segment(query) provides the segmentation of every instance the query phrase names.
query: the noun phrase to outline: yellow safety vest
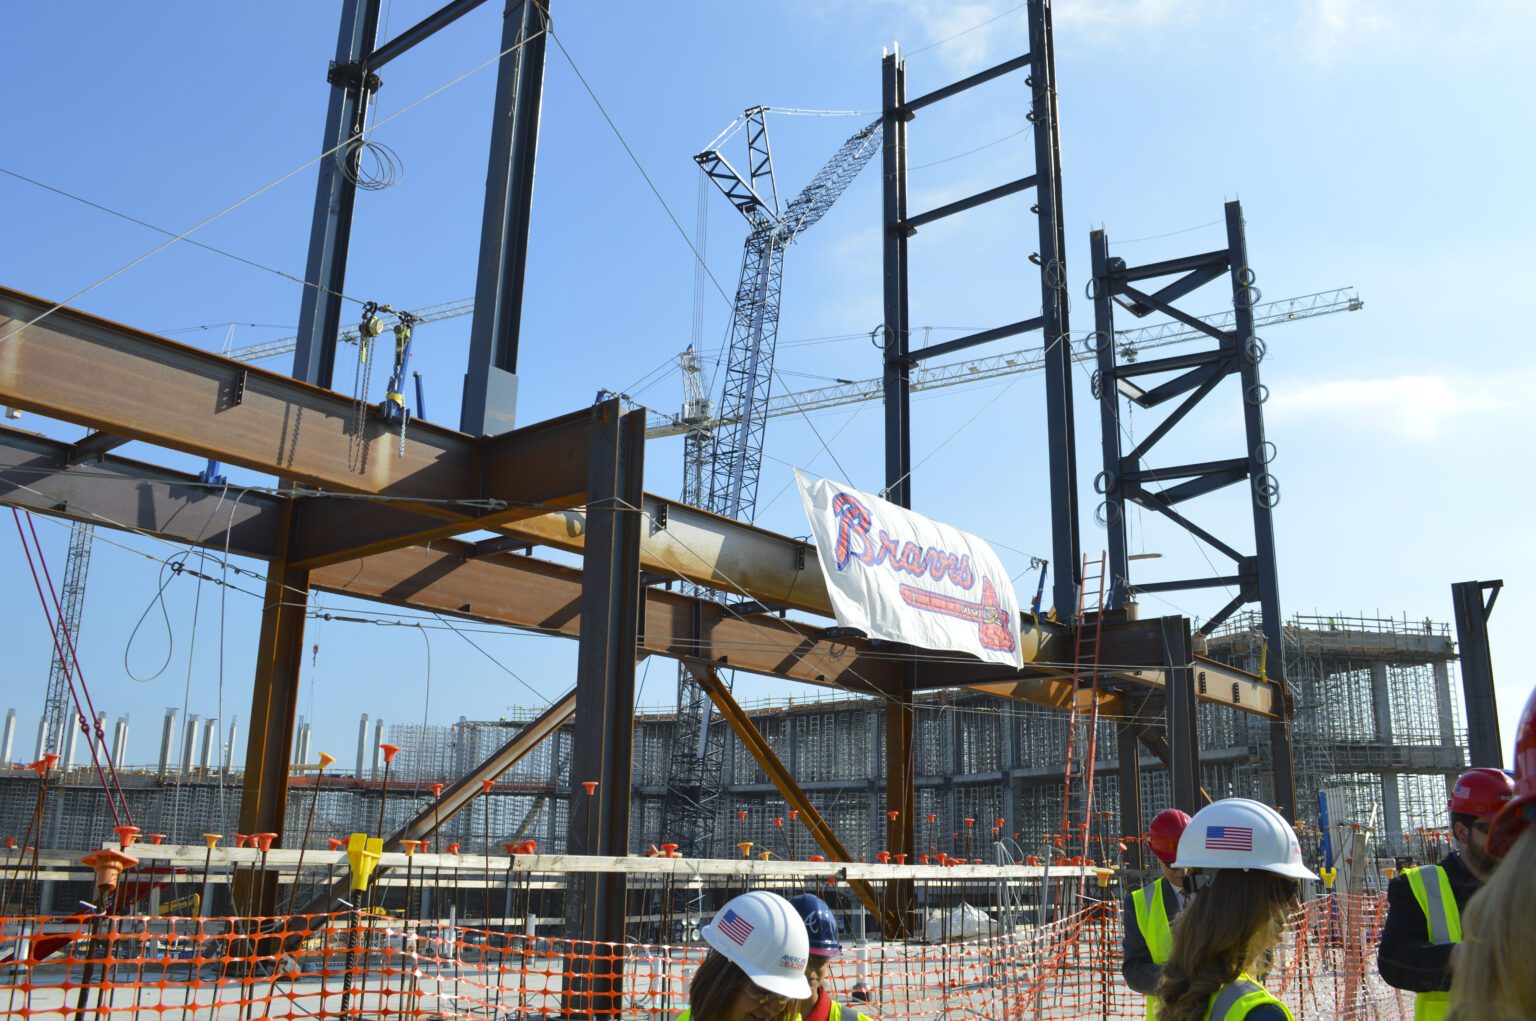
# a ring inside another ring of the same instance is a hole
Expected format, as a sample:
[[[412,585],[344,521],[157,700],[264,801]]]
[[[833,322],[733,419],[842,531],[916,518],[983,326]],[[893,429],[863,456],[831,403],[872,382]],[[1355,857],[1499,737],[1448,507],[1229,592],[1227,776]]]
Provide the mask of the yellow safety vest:
[[[1165,880],[1160,878],[1147,886],[1133,892],[1132,898],[1137,926],[1148,948],[1151,958],[1155,964],[1162,965],[1171,953],[1171,929],[1164,903]],[[1154,996],[1146,996],[1145,1003],[1147,1021],[1155,1021],[1159,1000]]]
[[[1289,1021],[1294,1021],[1293,1016],[1286,1005],[1271,994],[1248,974],[1243,973],[1234,981],[1224,986],[1213,995],[1205,1017],[1207,1021],[1242,1021],[1253,1008],[1265,1004],[1274,1004],[1282,1010]]]
[[[1442,945],[1458,943],[1463,939],[1458,907],[1445,869],[1437,865],[1428,865],[1409,870],[1405,873],[1415,898],[1426,917],[1429,943]],[[1449,1012],[1449,994],[1443,991],[1419,992],[1415,997],[1415,1021],[1441,1021]]]

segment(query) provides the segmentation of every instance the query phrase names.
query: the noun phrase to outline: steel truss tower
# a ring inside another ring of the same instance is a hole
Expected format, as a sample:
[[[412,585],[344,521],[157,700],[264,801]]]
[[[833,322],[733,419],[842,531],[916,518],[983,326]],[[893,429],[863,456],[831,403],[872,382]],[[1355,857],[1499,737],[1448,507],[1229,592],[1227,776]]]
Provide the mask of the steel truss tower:
[[[755,513],[779,319],[784,252],[798,237],[822,218],[877,151],[881,123],[870,123],[846,140],[803,190],[780,209],[765,116],[768,108],[759,106],[744,112],[749,172],[741,176],[716,148],[698,154],[694,160],[749,223],[733,311],[719,414],[710,415],[697,385],[697,356],[685,353],[683,367],[688,381],[685,417],[691,419],[685,438],[684,502],[732,518],[751,520]],[[710,725],[713,709],[708,697],[686,666],[679,666],[676,738],[672,747],[662,836],[690,854],[711,846],[721,767],[721,733]],[[694,589],[690,594],[713,597],[707,590]]]
[[[1104,498],[1098,512],[1109,534],[1110,609],[1119,609],[1134,594],[1234,587],[1238,593],[1196,632],[1208,635],[1245,604],[1258,602],[1269,653],[1261,667],[1281,690],[1284,718],[1272,722],[1274,802],[1293,820],[1297,811],[1289,729],[1293,709],[1285,681],[1285,662],[1272,513],[1279,500],[1279,484],[1269,470],[1276,448],[1265,438],[1262,406],[1268,395],[1258,372],[1266,347],[1254,329],[1254,308],[1261,297],[1248,259],[1241,205],[1234,201],[1225,205],[1227,246],[1219,250],[1133,267],[1110,255],[1108,236],[1102,229],[1091,233],[1095,329],[1086,342],[1098,357],[1092,385],[1100,406],[1103,468],[1094,485]],[[1232,562],[1234,574],[1133,584],[1129,580],[1126,502],[1157,512]],[[1244,419],[1244,448],[1231,457],[1194,463],[1148,466],[1148,455],[1179,423],[1229,376],[1239,381]],[[1202,331],[1216,343],[1212,349],[1159,358],[1122,362],[1113,339],[1116,305],[1141,318],[1157,312]],[[1187,655],[1170,656],[1169,741],[1175,756],[1174,802],[1189,812],[1198,806],[1198,745],[1194,735],[1193,699],[1178,696],[1194,682]],[[1238,483],[1248,486],[1255,551],[1248,555],[1196,523],[1180,508],[1185,502]],[[1231,329],[1204,323],[1174,305],[1181,298],[1226,276],[1234,309]],[[1128,452],[1122,451],[1121,397],[1149,410],[1180,397],[1179,403]]]
[[[39,737],[38,756],[48,753],[63,753],[69,745],[68,729],[77,724],[78,714],[72,706],[70,677],[74,667],[69,660],[71,650],[78,647],[78,638],[95,527],[81,522],[71,524],[66,564],[59,596],[59,634],[51,661]],[[96,721],[90,720],[86,725],[94,727]]]

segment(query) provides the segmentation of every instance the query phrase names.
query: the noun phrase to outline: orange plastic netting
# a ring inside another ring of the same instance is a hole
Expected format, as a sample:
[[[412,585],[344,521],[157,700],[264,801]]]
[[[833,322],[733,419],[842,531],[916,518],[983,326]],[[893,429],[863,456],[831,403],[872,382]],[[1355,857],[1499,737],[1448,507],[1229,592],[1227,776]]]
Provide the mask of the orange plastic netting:
[[[596,943],[432,924],[352,912],[278,919],[230,918],[63,917],[8,919],[0,923],[0,1018],[62,1018],[87,1011],[98,1017],[145,1019],[367,1017],[498,1018],[571,1014],[668,1020],[687,1005],[688,980],[703,956],[703,947]],[[1118,902],[1106,900],[1060,920],[988,939],[939,943],[878,943],[849,947],[830,972],[833,996],[885,1021],[958,1017],[997,1019],[1139,1018],[1144,1002],[1120,980],[1121,919]],[[1301,909],[1265,983],[1298,1017],[1355,1021],[1412,1018],[1411,997],[1386,987],[1375,973],[1375,941],[1385,903],[1379,895],[1329,895]]]

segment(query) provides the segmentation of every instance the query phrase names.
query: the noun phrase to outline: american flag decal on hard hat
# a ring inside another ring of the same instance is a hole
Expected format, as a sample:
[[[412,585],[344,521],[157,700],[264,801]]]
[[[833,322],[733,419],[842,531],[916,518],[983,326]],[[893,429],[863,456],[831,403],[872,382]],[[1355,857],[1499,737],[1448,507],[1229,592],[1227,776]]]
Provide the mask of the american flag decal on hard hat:
[[[1467,785],[1463,784],[1457,784],[1453,791],[1453,798],[1460,799],[1467,799],[1471,797],[1471,792]]]
[[[727,910],[717,923],[716,928],[734,942],[742,946],[754,930],[754,926],[739,915],[733,910]]]
[[[1206,828],[1205,847],[1211,849],[1249,851],[1253,850],[1253,831],[1251,827],[1211,825]]]

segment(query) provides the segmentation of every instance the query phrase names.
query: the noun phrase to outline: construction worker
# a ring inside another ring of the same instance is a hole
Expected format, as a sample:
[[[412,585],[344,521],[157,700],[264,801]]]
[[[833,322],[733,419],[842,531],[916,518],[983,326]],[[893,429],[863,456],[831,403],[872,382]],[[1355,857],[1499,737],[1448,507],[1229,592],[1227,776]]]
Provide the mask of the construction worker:
[[[689,989],[689,1008],[679,1015],[678,1021],[793,1021],[799,1002],[809,997],[811,989],[805,975],[808,962],[808,932],[798,912],[782,896],[766,891],[752,891],[729,900],[700,933],[711,949],[692,978]]]
[[[1196,870],[1189,878],[1196,892],[1172,926],[1172,945],[1157,987],[1158,1021],[1294,1021],[1288,1008],[1261,985],[1256,977],[1272,948],[1281,941],[1288,918],[1299,904],[1299,880],[1318,878],[1302,864],[1299,842],[1293,829],[1275,809],[1255,801],[1236,798],[1217,801],[1196,812],[1181,836],[1174,868]]]
[[[1463,919],[1464,942],[1458,947],[1450,994],[1449,1021],[1525,1021],[1536,1016],[1536,968],[1532,968],[1531,949],[1536,943],[1536,830],[1529,825],[1536,819],[1536,689],[1526,703],[1516,731],[1514,795],[1494,819],[1486,839],[1486,850],[1502,862],[1469,905]]]
[[[1387,890],[1388,910],[1379,945],[1378,971],[1389,985],[1415,993],[1415,1021],[1439,1021],[1447,1015],[1453,947],[1462,940],[1461,913],[1498,864],[1485,846],[1491,821],[1512,798],[1513,782],[1502,770],[1484,767],[1468,770],[1457,779],[1448,803],[1455,848],[1438,864],[1409,869],[1391,880]]]
[[[812,894],[801,894],[789,900],[806,926],[809,943],[809,956],[805,974],[811,990],[810,995],[798,1005],[798,1016],[804,1021],[842,1021],[844,1007],[829,995],[825,984],[826,976],[832,962],[842,951],[835,916],[824,900]],[[854,1011],[854,1021],[871,1021],[863,1012]]]
[[[1171,867],[1177,856],[1179,840],[1191,817],[1181,810],[1169,808],[1159,813],[1151,820],[1146,842],[1157,860],[1161,876],[1128,896],[1125,901],[1122,973],[1129,988],[1146,996],[1146,1018],[1154,1019],[1157,1001],[1154,995],[1162,965],[1167,958],[1171,944],[1171,926],[1174,918],[1183,907],[1186,899],[1185,873]]]

